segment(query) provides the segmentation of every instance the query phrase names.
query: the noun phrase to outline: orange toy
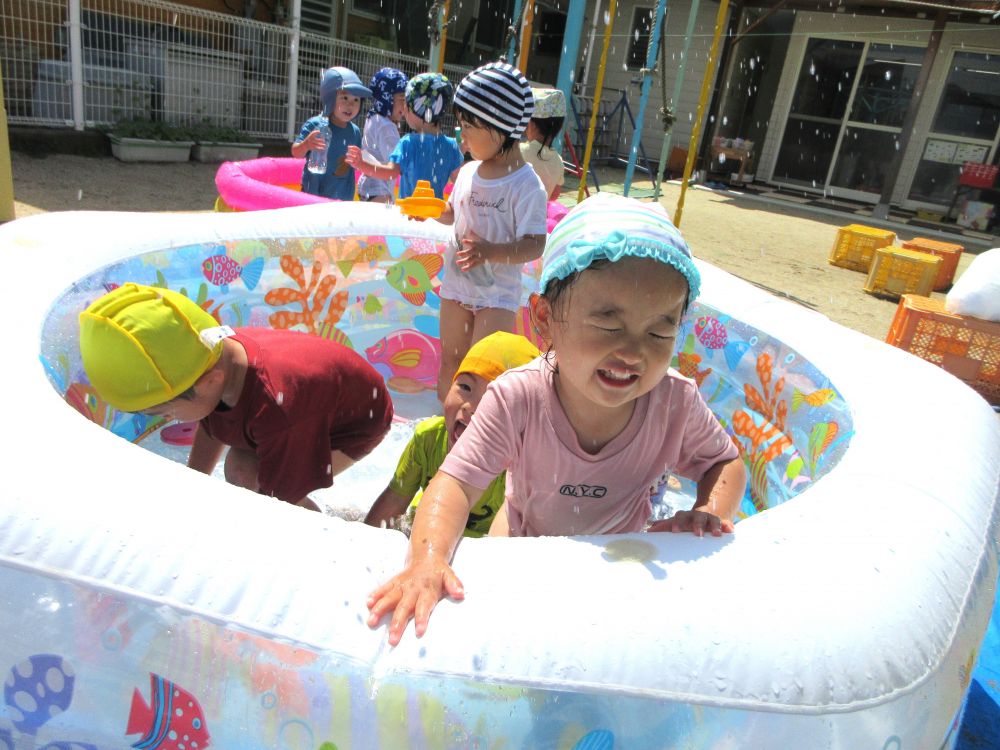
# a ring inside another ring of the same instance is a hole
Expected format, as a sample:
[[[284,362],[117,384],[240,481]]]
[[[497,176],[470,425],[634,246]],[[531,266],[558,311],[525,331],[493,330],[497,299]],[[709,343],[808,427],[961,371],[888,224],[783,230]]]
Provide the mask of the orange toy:
[[[396,200],[396,205],[400,207],[402,212],[409,217],[423,219],[440,217],[446,206],[446,202],[436,197],[429,181],[425,180],[418,180],[414,191],[410,197]]]

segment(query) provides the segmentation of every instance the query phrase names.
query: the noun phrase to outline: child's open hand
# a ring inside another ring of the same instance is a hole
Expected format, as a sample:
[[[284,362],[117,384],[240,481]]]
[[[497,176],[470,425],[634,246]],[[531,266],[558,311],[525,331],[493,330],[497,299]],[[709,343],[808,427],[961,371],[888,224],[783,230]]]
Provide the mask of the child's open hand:
[[[319,130],[320,129],[313,129],[302,142],[307,146],[309,151],[316,151],[323,150],[326,146],[325,140]]]
[[[441,599],[445,596],[458,600],[464,599],[464,590],[461,582],[446,561],[439,558],[431,558],[409,563],[403,571],[375,590],[369,597],[367,603],[370,613],[367,623],[372,628],[377,627],[384,616],[392,612],[388,633],[388,641],[391,646],[397,646],[409,620],[413,618],[416,637],[421,637],[426,630],[431,613]]]
[[[706,532],[714,536],[720,536],[724,533],[733,533],[734,525],[731,520],[721,518],[709,512],[693,509],[688,511],[678,511],[671,518],[656,522],[649,527],[648,532],[685,532],[689,531],[696,536],[704,536]]]
[[[487,255],[489,243],[471,231],[462,240],[454,260],[461,270],[467,272],[478,266],[485,264],[489,259]]]

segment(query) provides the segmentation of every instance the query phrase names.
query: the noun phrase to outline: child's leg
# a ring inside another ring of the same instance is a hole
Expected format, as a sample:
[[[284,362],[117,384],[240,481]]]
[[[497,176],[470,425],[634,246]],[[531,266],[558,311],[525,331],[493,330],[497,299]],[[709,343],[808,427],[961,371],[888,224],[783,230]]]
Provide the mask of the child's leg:
[[[259,461],[255,453],[251,450],[241,449],[230,447],[226,457],[224,467],[224,475],[227,482],[234,485],[248,489],[255,492],[259,491],[259,481],[258,477]]]
[[[471,340],[469,346],[491,334],[499,331],[508,332],[514,332],[516,316],[514,312],[498,308],[485,308],[475,313]]]
[[[476,317],[455,300],[442,299],[440,316],[441,359],[437,389],[439,401],[443,402],[451,384],[454,375],[472,344],[473,327]]]

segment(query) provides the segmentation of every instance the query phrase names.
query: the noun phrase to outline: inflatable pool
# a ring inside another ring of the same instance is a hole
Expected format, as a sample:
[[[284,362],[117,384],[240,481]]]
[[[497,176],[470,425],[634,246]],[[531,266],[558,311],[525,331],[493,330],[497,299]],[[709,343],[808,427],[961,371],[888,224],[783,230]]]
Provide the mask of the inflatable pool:
[[[992,604],[997,562],[1000,424],[983,400],[944,371],[703,265],[704,292],[680,339],[677,366],[696,381],[747,460],[750,482],[735,533],[722,539],[663,534],[604,537],[464,540],[455,557],[468,594],[464,603],[442,602],[424,639],[408,634],[395,650],[364,624],[366,595],[401,565],[407,544],[403,534],[308,512],[233,487],[162,457],[158,425],[141,416],[115,413],[94,396],[81,370],[76,340],[78,312],[103,291],[129,279],[184,291],[227,324],[302,328],[349,343],[384,371],[402,417],[425,415],[434,404],[428,377],[436,336],[437,255],[448,232],[432,221],[417,225],[378,205],[341,204],[245,213],[187,215],[91,213],[46,214],[0,227],[5,265],[0,300],[7,327],[2,381],[7,398],[0,448],[6,470],[0,501],[0,670],[5,676],[0,719],[0,749],[216,748],[311,750],[430,748],[874,748],[894,750],[950,747]],[[203,261],[223,253],[249,270],[221,287],[203,275]],[[425,270],[424,289],[399,292],[399,269]],[[685,495],[669,477],[665,492]]]
[[[264,157],[258,159],[236,162],[224,162],[217,170],[215,181],[223,205],[229,210],[242,211],[252,211],[326,203],[329,199],[299,191],[305,159]],[[549,232],[567,214],[568,208],[556,201],[549,201],[547,208],[547,228]]]

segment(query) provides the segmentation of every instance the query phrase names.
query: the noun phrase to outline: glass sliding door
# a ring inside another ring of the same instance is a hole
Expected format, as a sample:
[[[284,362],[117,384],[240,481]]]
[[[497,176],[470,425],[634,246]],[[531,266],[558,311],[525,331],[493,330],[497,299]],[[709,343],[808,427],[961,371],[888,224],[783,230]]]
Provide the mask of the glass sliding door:
[[[898,151],[902,123],[910,104],[924,54],[924,49],[896,45],[870,44],[861,70],[829,183],[831,194],[862,200],[877,200],[883,190],[885,173]]]
[[[773,180],[817,188],[824,188],[854,84],[865,43],[814,38],[809,39],[773,175]]]
[[[775,181],[805,186],[833,195],[876,203],[882,189],[886,171],[898,149],[898,138],[922,62],[923,48],[886,44],[810,39],[800,73],[795,97],[783,137],[773,177]]]
[[[955,193],[960,167],[964,162],[995,163],[1000,132],[1000,55],[978,52],[956,51],[950,64],[946,83],[942,91],[931,130],[924,143],[922,155],[909,191],[908,207],[948,207]]]

